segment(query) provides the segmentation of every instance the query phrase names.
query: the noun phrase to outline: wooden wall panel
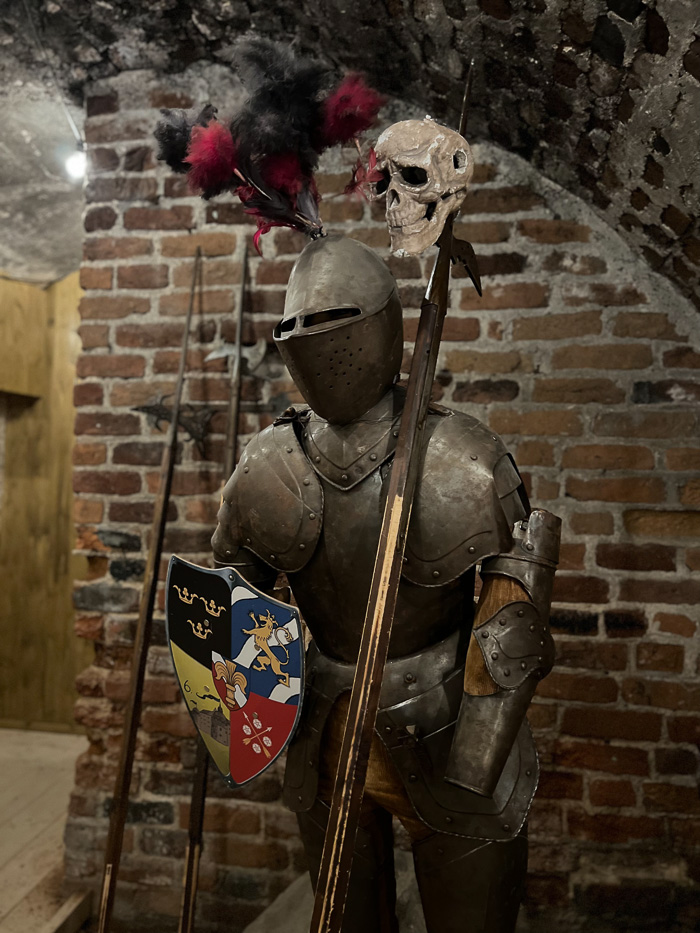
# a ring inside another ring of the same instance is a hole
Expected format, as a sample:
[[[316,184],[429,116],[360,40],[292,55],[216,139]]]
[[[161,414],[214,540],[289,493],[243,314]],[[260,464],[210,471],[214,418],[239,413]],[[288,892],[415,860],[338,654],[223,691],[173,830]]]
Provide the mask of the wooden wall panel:
[[[74,678],[90,661],[91,649],[74,636],[72,598],[72,550],[73,544],[71,459],[74,412],[72,395],[79,341],[77,336],[79,289],[77,272],[46,290],[0,280],[0,309],[13,308],[3,330],[9,346],[4,359],[12,359],[11,346],[22,348],[31,330],[31,370],[23,374],[15,370],[14,387],[24,394],[5,394],[6,423],[3,492],[0,514],[0,724],[29,728],[73,729]],[[29,357],[18,350],[17,359],[26,362]],[[35,348],[43,346],[43,356]]]

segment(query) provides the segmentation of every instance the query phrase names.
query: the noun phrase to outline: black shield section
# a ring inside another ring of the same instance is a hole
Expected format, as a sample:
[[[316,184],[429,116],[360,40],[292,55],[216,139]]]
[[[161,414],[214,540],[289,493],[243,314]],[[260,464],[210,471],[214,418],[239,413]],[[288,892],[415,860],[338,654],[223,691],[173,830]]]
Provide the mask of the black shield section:
[[[188,655],[206,668],[211,668],[213,651],[225,657],[231,657],[231,590],[229,572],[225,569],[209,570],[186,562],[173,556],[167,580],[166,611],[168,637]]]

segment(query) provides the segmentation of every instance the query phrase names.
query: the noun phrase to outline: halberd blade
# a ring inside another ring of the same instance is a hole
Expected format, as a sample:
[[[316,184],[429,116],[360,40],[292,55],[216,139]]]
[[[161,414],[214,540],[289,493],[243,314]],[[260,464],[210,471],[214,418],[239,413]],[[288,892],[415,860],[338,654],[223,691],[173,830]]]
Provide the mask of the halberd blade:
[[[472,246],[468,241],[460,239],[453,234],[452,240],[451,257],[453,263],[461,263],[473,283],[476,290],[480,297],[482,296],[482,290],[477,258],[474,250]]]

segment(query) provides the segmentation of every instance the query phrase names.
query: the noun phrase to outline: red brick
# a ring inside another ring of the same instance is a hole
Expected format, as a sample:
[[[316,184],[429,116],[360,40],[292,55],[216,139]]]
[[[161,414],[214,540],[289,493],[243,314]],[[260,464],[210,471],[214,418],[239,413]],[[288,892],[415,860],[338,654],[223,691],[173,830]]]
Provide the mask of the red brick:
[[[451,373],[460,374],[465,372],[474,373],[487,373],[491,374],[516,372],[529,369],[529,359],[523,356],[517,351],[505,351],[483,352],[472,350],[454,350],[448,352],[446,359],[447,368]],[[468,318],[469,324],[465,330],[467,334],[467,339],[477,339],[479,323]],[[409,332],[408,339],[414,339],[415,333]],[[465,339],[459,337],[453,329],[452,334],[459,339]],[[468,337],[472,333],[476,333],[475,337]],[[455,324],[460,319],[453,319]],[[450,323],[449,317],[445,325]]]
[[[487,188],[472,190],[467,196],[461,210],[462,216],[474,214],[512,213],[518,211],[526,211],[543,204],[543,198],[525,186],[506,186],[499,188]]]
[[[533,730],[543,730],[551,728],[556,724],[557,714],[556,706],[552,704],[547,704],[539,703],[535,700],[530,706],[527,713],[528,720]]]
[[[602,413],[596,416],[593,426],[594,432],[600,436],[629,437],[667,438],[676,440],[685,436],[694,436],[697,426],[697,419],[693,412],[665,412],[616,412]]]
[[[141,289],[162,288],[168,285],[169,271],[167,265],[131,265],[120,266],[117,270],[117,284],[120,289]]]
[[[552,273],[562,273],[580,275],[595,275],[607,272],[607,262],[599,256],[579,254],[575,252],[564,252],[556,250],[549,254],[544,260],[542,266],[544,271]]]
[[[522,465],[543,466],[554,466],[554,449],[551,444],[543,441],[534,440],[532,441],[524,441],[519,444],[517,451],[517,462]]]
[[[153,324],[120,325],[116,330],[116,343],[121,346],[133,348],[144,348],[177,347],[182,344],[184,325],[180,323],[169,323],[162,322]]]
[[[617,470],[631,470],[654,469],[654,454],[649,448],[638,446],[589,444],[569,447],[562,454],[562,468]]]
[[[609,535],[613,533],[614,527],[613,516],[608,512],[593,512],[589,513],[572,513],[569,518],[569,523],[572,531],[577,534],[598,535]]]
[[[672,812],[685,814],[692,813],[700,813],[700,798],[697,787],[682,786],[677,784],[645,783],[643,787],[643,803],[646,808],[653,811]]]
[[[502,252],[479,256],[478,260],[479,270],[482,279],[497,275],[510,275],[522,273],[527,264],[527,256],[517,252]],[[453,280],[466,279],[469,275],[460,263],[453,266],[452,276]]]
[[[629,678],[622,682],[622,693],[624,698],[629,704],[649,706],[677,711],[683,711],[696,712],[700,711],[700,685],[680,683],[676,680],[644,680],[640,678]]]
[[[594,403],[613,404],[625,401],[625,390],[621,388],[613,381],[606,379],[565,378],[538,378],[534,385],[532,399],[536,402],[568,404],[579,404]]]
[[[238,201],[231,203],[214,203],[206,205],[206,224],[212,224],[229,225],[250,224],[254,223],[253,219],[245,213],[244,205]],[[301,246],[301,250],[306,241],[304,235],[288,229],[276,230],[275,242],[280,252],[278,239],[281,233],[287,233],[292,235]],[[295,252],[294,248],[288,251]]]
[[[175,708],[148,708],[143,711],[141,722],[142,727],[146,732],[155,733],[161,732],[171,736],[194,737],[197,733],[189,714],[185,709]]]
[[[621,739],[633,741],[658,741],[661,733],[662,718],[660,714],[648,711],[607,709],[603,714],[599,709],[587,707],[568,707],[563,710],[562,733],[570,735],[590,738]]]
[[[114,449],[112,456],[112,463],[117,464],[145,465],[152,466],[161,464],[163,450],[163,444],[155,442],[154,443],[139,442],[119,443]]]
[[[586,544],[576,544],[568,542],[563,542],[560,547],[559,561],[558,570],[580,570],[584,569],[586,548]]]
[[[161,242],[161,254],[165,257],[193,257],[199,247],[203,255],[208,257],[219,256],[232,256],[235,251],[238,239],[236,234],[213,232],[164,237]]]
[[[567,815],[567,822],[569,834],[573,838],[584,839],[597,842],[612,844],[626,843],[635,839],[644,839],[660,837],[664,834],[664,826],[662,820],[643,816],[623,816],[612,814],[600,814],[590,815],[582,811],[571,809]]]
[[[646,572],[651,571],[674,571],[676,567],[676,548],[656,544],[634,545],[627,543],[602,543],[597,546],[596,561],[599,566],[615,569]]]
[[[679,748],[671,748],[661,749],[657,748],[654,753],[656,769],[659,774],[679,774],[695,775],[698,764],[698,752]]]
[[[677,334],[675,327],[666,314],[644,311],[642,312],[621,312],[616,316],[613,331],[614,336],[623,337],[675,340],[683,339]]]
[[[700,717],[687,716],[682,716],[668,717],[668,732],[669,738],[672,742],[692,744],[700,745]]]
[[[563,314],[550,314],[518,318],[513,321],[513,340],[559,340],[565,338],[571,338],[600,333],[602,328],[601,311],[586,311],[582,312]]]
[[[201,495],[216,493],[220,490],[221,478],[219,473],[210,470],[188,471],[180,469],[174,473],[172,488],[172,495],[176,496]],[[160,473],[147,473],[147,482],[149,491],[157,492],[160,482]]]
[[[528,910],[532,908],[539,911],[544,907],[552,908],[569,906],[569,877],[566,873],[543,872],[535,872],[529,868],[526,880],[526,889],[523,902]]]
[[[569,241],[588,242],[590,235],[590,230],[588,226],[571,221],[556,219],[529,219],[519,221],[518,225],[519,231],[522,235],[541,243],[552,244],[557,244]]]
[[[588,576],[564,574],[559,573],[554,579],[553,600],[557,602],[596,603],[606,603],[608,599],[609,586],[607,582],[599,578]]]
[[[139,177],[118,175],[114,177],[96,177],[89,180],[85,188],[84,195],[87,202],[134,201],[144,200],[153,202],[157,200],[157,182],[155,178]]]
[[[105,412],[96,414],[83,412],[79,412],[76,416],[75,423],[75,434],[79,436],[84,434],[93,435],[123,435],[138,434],[140,429],[140,418],[134,414],[116,414]]]
[[[484,289],[481,299],[472,287],[467,286],[463,289],[460,306],[462,310],[481,311],[542,307],[547,306],[549,295],[548,285],[532,282],[523,282],[494,286],[488,286]]]
[[[666,632],[688,638],[694,637],[697,627],[696,623],[685,615],[681,614],[657,613],[654,618],[659,627],[659,631]]]
[[[218,501],[211,498],[201,500],[189,501],[185,503],[185,520],[199,524],[204,524],[212,528],[216,526],[216,516],[218,511],[219,505]]]
[[[389,237],[388,230],[384,227],[376,226],[378,227],[359,227],[351,229],[347,234],[350,237],[357,240],[374,249],[383,249],[389,247]]]
[[[102,521],[104,512],[103,502],[81,498],[74,500],[73,507],[73,515],[75,522],[80,523],[98,524]]]
[[[257,266],[255,273],[255,281],[257,285],[287,285],[293,264],[292,260],[284,260],[268,261],[262,260]]]
[[[160,396],[169,395],[175,388],[174,381],[149,380],[145,381],[118,381],[111,390],[109,400],[111,405],[117,407],[133,407],[141,405],[152,404]]]
[[[591,301],[604,307],[615,306],[630,306],[647,303],[647,299],[645,295],[633,286],[627,285],[617,286],[605,283],[595,283],[588,286],[587,292],[580,293],[572,292],[570,298],[564,298],[567,304],[576,305]]]
[[[74,465],[98,465],[106,462],[106,445],[99,443],[84,443],[76,442],[73,447],[73,461]]]
[[[190,186],[186,176],[179,175],[167,177],[164,184],[164,194],[165,198],[190,198],[195,194]]]
[[[107,347],[109,344],[109,325],[93,325],[83,324],[78,328],[78,332],[82,345],[83,349],[92,349],[100,347]]]
[[[154,506],[153,498],[142,502],[111,502],[109,506],[109,521],[114,522],[119,522],[141,524],[151,524],[153,520]],[[176,521],[178,514],[176,504],[171,501],[168,507],[168,521]]]
[[[124,228],[129,229],[166,230],[191,228],[194,224],[192,208],[188,206],[179,205],[169,208],[141,207],[132,207],[126,210],[124,217]]]
[[[511,380],[478,379],[466,382],[460,381],[455,386],[452,397],[454,402],[470,402],[476,404],[487,404],[491,402],[505,402],[513,400],[519,393],[519,384]]]
[[[619,643],[612,643],[580,638],[572,639],[566,639],[559,637],[557,641],[556,668],[583,668],[606,671],[613,670],[625,670],[628,665],[627,645]]]
[[[622,601],[697,605],[700,601],[700,581],[687,580],[630,579],[620,581],[620,597]]]
[[[254,835],[260,832],[261,826],[261,810],[252,804],[228,802],[224,803],[210,800],[207,804],[204,815],[203,830],[208,833],[233,833],[241,835]],[[190,812],[190,804],[181,802],[179,808],[179,823],[182,828],[187,828],[189,824]]]
[[[669,469],[674,470],[681,471],[700,470],[700,448],[672,448],[666,451],[666,464]]]
[[[112,285],[112,277],[113,271],[111,267],[101,267],[83,266],[80,271],[80,286],[84,289],[111,289]]]
[[[132,314],[146,314],[151,308],[150,299],[127,296],[112,297],[110,296],[90,297],[85,296],[81,299],[79,309],[82,320],[99,320],[123,318]]]
[[[613,344],[611,345],[579,346],[575,345],[557,348],[553,353],[551,366],[555,369],[579,369],[583,368],[633,370],[645,368],[651,365],[653,359],[651,348],[644,344]]]
[[[211,835],[207,842],[207,857],[220,864],[233,865],[248,868],[262,868],[272,871],[278,871],[287,867],[289,859],[287,848],[281,843],[275,841],[259,842],[236,837],[231,834],[223,833],[219,833]]]
[[[679,497],[681,504],[692,506],[700,506],[700,479],[696,478],[684,484],[681,488]]]
[[[86,238],[83,245],[83,255],[85,260],[92,261],[100,261],[123,258],[132,258],[136,256],[150,255],[153,251],[153,240],[146,238],[113,236],[115,237]]]
[[[80,383],[73,386],[73,402],[76,407],[80,407],[101,405],[103,400],[103,388],[101,384],[97,383]]]
[[[556,672],[552,672],[539,683],[537,690],[538,696],[558,699],[597,703],[606,703],[613,702],[617,699],[618,691],[617,683],[613,678]]]
[[[700,571],[700,548],[695,548],[691,549],[686,549],[685,562],[688,569],[695,571]]]
[[[543,770],[540,774],[540,779],[537,791],[538,797],[548,799],[564,799],[581,800],[583,795],[583,780],[581,775],[562,772],[548,771]]]
[[[665,352],[663,356],[663,367],[678,368],[696,369],[700,368],[700,352],[689,347],[677,347]]]
[[[232,314],[236,306],[237,295],[230,289],[222,289],[218,290],[206,290],[201,292],[201,315],[220,314]],[[186,314],[189,306],[190,298],[190,290],[179,292],[170,292],[160,295],[158,301],[159,313],[164,316],[178,316]],[[199,305],[200,295],[198,293],[195,308],[199,312]]]
[[[83,218],[83,224],[85,231],[89,233],[101,230],[108,230],[115,226],[117,218],[117,213],[113,208],[106,206],[100,206],[89,209],[85,214]]]
[[[78,377],[83,378],[93,376],[110,378],[108,377],[133,378],[143,376],[145,372],[145,361],[143,357],[125,354],[113,355],[100,354],[102,355],[84,355],[79,358],[76,369]]]
[[[636,795],[631,781],[607,780],[594,780],[589,784],[589,798],[592,805],[598,807],[628,807],[636,805]]]
[[[684,649],[682,645],[642,642],[637,647],[637,668],[641,670],[652,670],[674,672],[682,672],[684,664]]]
[[[649,775],[648,751],[627,746],[616,746],[608,744],[597,744],[561,739],[556,744],[553,755],[553,764],[565,768],[577,768],[587,771],[612,773],[616,774]]]
[[[119,108],[119,103],[118,94],[114,91],[107,92],[109,93],[88,96],[86,102],[86,113],[88,118],[118,112]]]
[[[202,273],[204,287],[239,284],[241,277],[241,263],[227,257],[226,259],[212,259],[203,264]],[[178,287],[184,287],[189,289],[192,279],[194,263],[189,261],[180,263],[173,269],[173,286]],[[256,293],[250,294],[251,310],[254,306],[253,297]]]
[[[511,224],[504,221],[487,221],[475,222],[459,222],[455,224],[454,231],[457,237],[465,239],[471,243],[500,243],[508,240],[511,233]]]
[[[330,199],[324,200],[321,209],[324,221],[327,224],[348,221],[361,221],[364,215],[364,206],[359,200],[352,200],[346,197]]]
[[[520,413],[510,410],[496,410],[491,412],[489,422],[494,431],[501,434],[528,435],[565,435],[572,436],[581,434],[583,430],[580,417],[577,413],[571,411],[553,410],[538,410]]]
[[[109,471],[105,470],[101,471],[78,470],[73,473],[73,492],[78,493],[89,493],[113,495],[131,495],[139,492],[141,488],[141,476],[137,473]]]

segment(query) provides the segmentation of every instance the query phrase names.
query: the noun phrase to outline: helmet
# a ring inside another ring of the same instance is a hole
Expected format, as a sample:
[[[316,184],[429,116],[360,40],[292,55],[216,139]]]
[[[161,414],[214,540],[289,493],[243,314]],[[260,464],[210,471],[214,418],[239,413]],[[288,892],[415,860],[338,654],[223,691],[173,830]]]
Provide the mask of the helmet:
[[[336,234],[313,240],[301,253],[291,272],[282,321],[274,328],[274,340],[298,388],[315,413],[332,423],[345,424],[356,419],[379,401],[392,385],[401,365],[403,345],[402,312],[395,281],[382,259],[372,249],[357,241]]]

